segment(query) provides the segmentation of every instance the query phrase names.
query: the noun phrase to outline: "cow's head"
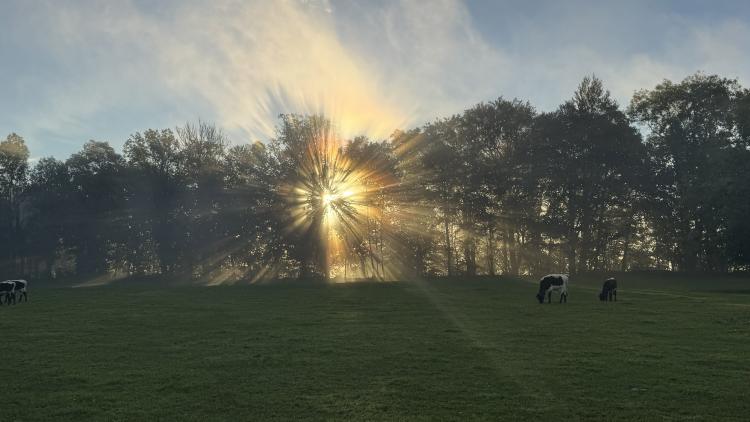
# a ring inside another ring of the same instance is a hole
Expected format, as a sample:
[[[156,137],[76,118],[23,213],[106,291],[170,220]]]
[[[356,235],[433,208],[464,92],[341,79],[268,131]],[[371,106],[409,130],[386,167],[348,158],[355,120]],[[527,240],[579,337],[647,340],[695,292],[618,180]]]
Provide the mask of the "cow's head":
[[[539,284],[539,288],[538,292],[536,296],[540,304],[544,303],[544,299],[546,294],[551,286],[551,282],[548,277],[545,277],[540,280]]]
[[[607,299],[607,295],[603,290],[599,295],[600,302],[601,301],[606,301]]]

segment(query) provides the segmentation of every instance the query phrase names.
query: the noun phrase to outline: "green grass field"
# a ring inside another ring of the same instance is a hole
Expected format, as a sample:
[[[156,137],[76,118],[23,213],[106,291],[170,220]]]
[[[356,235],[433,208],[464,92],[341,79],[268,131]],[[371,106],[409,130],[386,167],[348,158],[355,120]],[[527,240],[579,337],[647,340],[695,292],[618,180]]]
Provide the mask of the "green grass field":
[[[160,288],[142,285],[77,288],[30,287],[30,302],[0,309],[2,371],[0,375],[0,420],[138,420],[412,420],[749,420],[750,412],[750,280],[737,277],[689,277],[632,274],[620,276],[620,302],[600,303],[595,296],[601,277],[572,278],[568,305],[535,303],[536,285],[509,279],[329,285],[282,284],[262,286]]]

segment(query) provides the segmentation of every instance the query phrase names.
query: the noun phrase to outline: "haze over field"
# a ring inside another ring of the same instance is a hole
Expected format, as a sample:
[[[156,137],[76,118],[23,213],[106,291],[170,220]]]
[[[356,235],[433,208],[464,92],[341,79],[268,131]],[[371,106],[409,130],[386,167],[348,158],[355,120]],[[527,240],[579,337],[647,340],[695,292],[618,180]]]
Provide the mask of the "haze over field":
[[[541,110],[552,110],[570,95],[584,75],[596,73],[624,106],[637,88],[652,87],[663,79],[678,80],[699,70],[735,78],[746,84],[750,79],[750,57],[745,52],[750,34],[750,4],[742,1],[642,1],[606,5],[600,2],[395,1],[363,2],[305,0],[232,2],[166,1],[156,3],[145,1],[11,1],[0,3],[0,58],[0,131],[23,133],[33,155],[66,158],[88,139],[107,140],[119,149],[130,134],[145,127],[173,127],[202,118],[225,129],[234,143],[270,139],[279,113],[323,113],[336,121],[345,137],[362,134],[381,140],[397,129],[405,129],[464,110],[477,102],[502,96],[525,98]]]

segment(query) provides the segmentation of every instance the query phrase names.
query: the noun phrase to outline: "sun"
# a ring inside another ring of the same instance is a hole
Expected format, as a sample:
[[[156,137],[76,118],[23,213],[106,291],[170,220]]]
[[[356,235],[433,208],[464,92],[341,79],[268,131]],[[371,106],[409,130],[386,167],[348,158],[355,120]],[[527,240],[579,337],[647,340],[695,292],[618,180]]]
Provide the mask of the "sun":
[[[338,185],[323,189],[320,196],[321,207],[328,223],[336,222],[335,219],[345,218],[344,216],[351,213],[348,211],[353,211],[356,216],[357,209],[354,202],[355,191],[359,189],[354,186],[347,187],[342,185]]]
[[[325,189],[321,195],[322,205],[325,209],[326,212],[334,210],[341,202],[344,197],[340,194],[334,188],[331,190]]]
[[[286,197],[291,220],[290,231],[307,240],[306,252],[302,252],[302,258],[312,262],[315,268],[328,279],[345,274],[347,265],[357,260],[366,244],[369,255],[371,247],[368,237],[372,235],[379,212],[376,204],[377,186],[382,184],[380,173],[367,165],[372,162],[362,158],[356,159],[347,153],[347,144],[331,138],[317,137],[307,147],[298,164],[296,177],[291,185],[282,190],[282,194]]]
[[[339,137],[327,122],[319,122],[298,130],[289,170],[293,171],[278,191],[285,200],[284,214],[286,235],[298,246],[290,250],[303,269],[303,276],[323,276],[327,279],[385,278],[386,268],[384,257],[387,252],[385,244],[399,241],[397,236],[389,231],[396,229],[393,217],[400,207],[390,196],[401,187],[387,144],[365,143],[360,139],[346,141]]]

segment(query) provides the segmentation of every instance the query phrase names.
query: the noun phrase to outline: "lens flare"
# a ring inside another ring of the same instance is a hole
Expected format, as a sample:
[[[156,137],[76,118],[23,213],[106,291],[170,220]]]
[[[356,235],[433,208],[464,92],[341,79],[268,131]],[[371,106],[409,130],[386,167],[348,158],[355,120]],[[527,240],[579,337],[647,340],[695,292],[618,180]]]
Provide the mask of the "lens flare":
[[[308,249],[300,254],[302,260],[307,260],[326,278],[344,278],[372,276],[376,271],[365,269],[365,261],[361,256],[367,256],[372,262],[371,267],[382,268],[382,260],[375,258],[378,246],[382,252],[382,244],[372,240],[377,228],[382,228],[383,205],[381,201],[384,189],[395,184],[395,175],[384,170],[381,157],[369,150],[371,143],[346,143],[326,129],[306,134],[305,149],[295,164],[296,174],[292,182],[282,193],[286,196],[293,234],[302,237]]]

